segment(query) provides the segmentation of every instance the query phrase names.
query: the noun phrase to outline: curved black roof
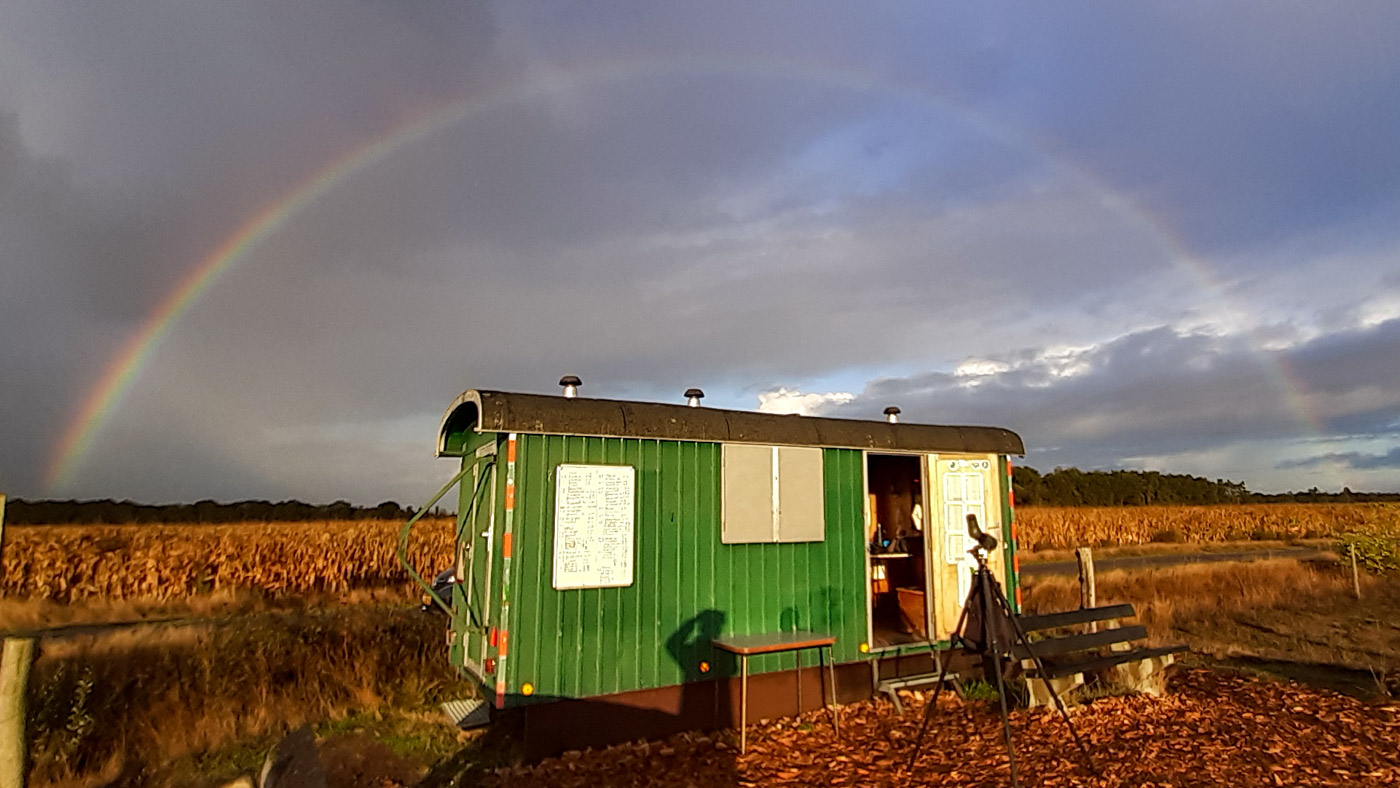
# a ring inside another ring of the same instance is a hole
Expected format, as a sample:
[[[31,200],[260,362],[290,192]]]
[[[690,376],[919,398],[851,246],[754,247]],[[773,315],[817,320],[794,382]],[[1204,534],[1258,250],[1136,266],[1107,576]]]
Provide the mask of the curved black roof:
[[[944,426],[911,423],[769,414],[670,404],[476,390],[467,390],[457,397],[444,414],[439,430],[438,451],[443,454],[447,434],[468,429],[477,432],[496,432],[739,443],[905,451],[987,453],[1024,455],[1021,437],[1008,429],[977,426]]]

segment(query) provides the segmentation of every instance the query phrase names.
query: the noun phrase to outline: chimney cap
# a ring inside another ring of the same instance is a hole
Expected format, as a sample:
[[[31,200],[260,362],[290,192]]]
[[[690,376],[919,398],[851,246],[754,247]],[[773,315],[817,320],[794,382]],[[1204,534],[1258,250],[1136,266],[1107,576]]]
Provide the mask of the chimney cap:
[[[581,379],[573,375],[568,375],[561,378],[559,382],[559,386],[581,386],[582,383]]]
[[[900,408],[896,406],[889,406],[884,409],[883,413],[886,415],[897,415],[902,412]]]
[[[690,398],[704,398],[704,392],[698,388],[688,388],[684,394],[685,397]]]

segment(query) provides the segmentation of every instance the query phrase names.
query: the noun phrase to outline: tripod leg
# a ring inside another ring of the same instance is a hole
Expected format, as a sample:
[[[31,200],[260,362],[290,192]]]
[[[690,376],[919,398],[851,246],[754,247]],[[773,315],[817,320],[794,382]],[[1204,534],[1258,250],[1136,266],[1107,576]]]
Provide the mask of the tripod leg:
[[[1019,788],[1015,757],[1013,736],[1009,722],[1009,713],[1007,695],[1000,652],[993,650],[992,659],[996,677],[1003,731],[1007,747],[1011,782],[1012,788]]]
[[[911,769],[917,760],[938,697],[942,690],[948,671],[948,660],[940,660],[940,669],[938,679],[933,693],[925,707],[923,720],[916,738],[906,769]],[[966,621],[968,603],[972,600],[973,592],[969,591],[968,598],[965,603],[955,626],[950,636],[950,651],[951,649],[951,639],[961,631]]]
[[[1090,773],[1096,777],[1099,775],[1090,753],[1078,734],[1074,724],[1059,694],[1054,688],[1049,679],[1042,679],[1058,710],[1065,721]],[[1044,663],[1033,648],[1020,624],[1012,614],[1008,603],[998,586],[997,600],[1011,622],[1017,638],[1034,663],[1038,672],[1043,676],[1046,672]]]
[[[993,592],[989,579],[990,571],[983,566],[978,573],[978,579],[983,591],[984,619],[987,623],[988,646],[996,679],[999,701],[1002,726],[1008,754],[1011,784],[1012,788],[1020,788],[1016,766],[1013,735],[1010,727],[1008,702],[1001,655],[1003,647],[996,635],[996,627],[992,624],[995,604],[990,597]]]

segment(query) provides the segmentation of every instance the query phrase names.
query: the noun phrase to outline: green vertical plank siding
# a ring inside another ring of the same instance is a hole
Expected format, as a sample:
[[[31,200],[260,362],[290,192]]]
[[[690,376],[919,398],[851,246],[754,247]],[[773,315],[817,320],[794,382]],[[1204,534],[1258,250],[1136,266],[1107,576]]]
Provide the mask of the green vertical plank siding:
[[[1012,478],[1008,472],[1009,456],[1003,455],[996,458],[999,468],[999,479],[1001,492],[1002,520],[1004,524],[1002,534],[1003,538],[1005,590],[1012,612],[1016,614],[1021,613],[1015,592],[1019,585],[1019,575],[1015,569],[1015,558],[1018,546],[1012,535],[1015,531],[1014,524],[1014,510],[1012,506]]]
[[[505,662],[507,693],[518,703],[521,684],[532,683],[536,699],[595,696],[724,675],[734,663],[717,655],[708,642],[710,636],[778,631],[794,627],[836,634],[835,660],[844,662],[860,659],[859,645],[865,637],[862,453],[854,450],[824,450],[826,540],[812,543],[723,545],[720,541],[720,445],[712,443],[523,435],[518,440],[510,640],[510,658]],[[554,485],[557,465],[565,463],[630,465],[637,470],[633,585],[622,588],[557,591],[552,586]],[[795,660],[789,653],[750,660],[753,672],[792,669]],[[715,631],[681,630],[701,615],[705,621],[723,621]],[[698,672],[702,659],[715,668],[707,677]],[[680,631],[687,635],[682,644],[668,643]]]

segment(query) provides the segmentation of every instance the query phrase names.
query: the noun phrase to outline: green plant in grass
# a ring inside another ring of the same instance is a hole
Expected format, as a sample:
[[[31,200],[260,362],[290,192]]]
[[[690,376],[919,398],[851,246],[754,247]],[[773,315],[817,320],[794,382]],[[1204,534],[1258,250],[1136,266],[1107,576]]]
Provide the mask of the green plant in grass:
[[[36,701],[30,706],[29,721],[32,742],[68,762],[81,756],[83,743],[95,729],[96,723],[91,704],[95,681],[92,669],[86,667],[79,671],[70,671],[61,665],[52,675],[38,682]]]
[[[961,683],[965,700],[973,702],[994,701],[998,700],[999,694],[995,685],[985,680],[977,679]]]
[[[1400,537],[1384,535],[1348,533],[1340,537],[1335,546],[1338,553],[1344,560],[1350,560],[1353,550],[1358,564],[1372,574],[1387,574],[1400,572]]]

